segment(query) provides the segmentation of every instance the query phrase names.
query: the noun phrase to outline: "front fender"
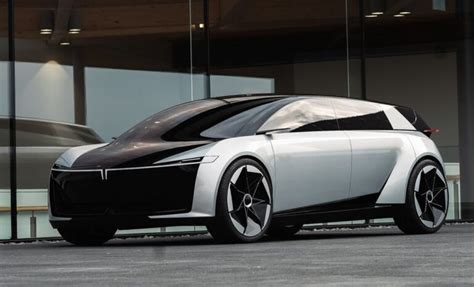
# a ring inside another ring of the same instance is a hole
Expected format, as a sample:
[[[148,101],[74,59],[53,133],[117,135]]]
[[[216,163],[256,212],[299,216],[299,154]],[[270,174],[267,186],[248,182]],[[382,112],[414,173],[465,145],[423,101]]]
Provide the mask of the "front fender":
[[[207,155],[219,156],[213,163],[205,164],[201,164],[199,168],[195,185],[195,190],[194,194],[192,211],[209,216],[215,216],[216,202],[219,184],[224,173],[228,166],[237,159],[243,157],[252,157],[260,161],[267,170],[270,176],[270,180],[274,183],[274,157],[272,147],[270,141],[266,135],[258,135],[254,136],[241,137],[228,139],[218,142],[208,150]]]

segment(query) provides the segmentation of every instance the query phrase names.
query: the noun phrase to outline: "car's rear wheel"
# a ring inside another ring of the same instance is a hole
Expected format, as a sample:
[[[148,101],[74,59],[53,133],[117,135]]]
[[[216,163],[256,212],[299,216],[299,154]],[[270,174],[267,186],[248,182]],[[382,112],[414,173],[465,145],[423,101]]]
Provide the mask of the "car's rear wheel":
[[[256,161],[248,158],[244,158],[236,161],[230,165],[223,175],[219,187],[216,205],[216,214],[214,222],[207,226],[211,234],[218,242],[254,242],[260,239],[264,235],[268,228],[271,220],[272,208],[272,188],[269,176],[263,167]]]
[[[289,238],[296,234],[297,232],[301,230],[302,226],[302,224],[290,225],[282,225],[274,224],[276,225],[271,225],[267,231],[267,234],[272,237],[284,239]]]
[[[60,233],[64,240],[75,245],[82,246],[97,246],[101,245],[114,237],[117,229],[113,227],[103,226],[90,226],[84,227],[80,227],[66,227],[58,228],[58,232]]]
[[[433,233],[439,230],[444,222],[446,217],[448,206],[448,192],[446,179],[442,169],[438,163],[432,160],[426,159],[417,164],[413,170],[409,180],[405,204],[394,218],[396,224],[404,233],[411,234],[420,234]]]

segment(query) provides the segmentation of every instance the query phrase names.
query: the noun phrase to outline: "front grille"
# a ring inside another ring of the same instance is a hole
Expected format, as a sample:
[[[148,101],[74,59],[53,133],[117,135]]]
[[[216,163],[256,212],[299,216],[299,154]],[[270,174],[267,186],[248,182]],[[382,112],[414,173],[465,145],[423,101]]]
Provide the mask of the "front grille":
[[[152,215],[187,212],[191,210],[194,186],[198,165],[192,165],[154,168],[124,169],[101,171],[81,171],[53,170],[51,176],[50,193],[51,209],[54,216],[66,217],[100,215],[124,215],[128,214],[143,215]]]

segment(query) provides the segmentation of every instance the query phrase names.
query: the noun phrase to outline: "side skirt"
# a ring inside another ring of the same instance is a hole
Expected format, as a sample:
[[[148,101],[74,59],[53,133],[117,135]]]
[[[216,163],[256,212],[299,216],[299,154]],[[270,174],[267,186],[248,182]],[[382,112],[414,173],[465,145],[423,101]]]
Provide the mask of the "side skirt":
[[[354,220],[364,220],[380,218],[389,218],[394,216],[399,210],[396,206],[381,206],[379,207],[371,207],[351,209],[327,211],[292,214],[274,214],[272,221],[273,223],[285,225],[298,224],[318,223],[331,222]]]

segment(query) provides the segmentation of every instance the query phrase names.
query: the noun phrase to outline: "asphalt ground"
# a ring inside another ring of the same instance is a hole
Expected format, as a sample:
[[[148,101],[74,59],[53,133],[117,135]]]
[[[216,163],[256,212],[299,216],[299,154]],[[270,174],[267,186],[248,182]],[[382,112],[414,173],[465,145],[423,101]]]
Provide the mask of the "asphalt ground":
[[[114,239],[102,247],[75,247],[63,241],[0,244],[0,286],[221,286],[301,286],[305,285],[362,286],[400,286],[404,285],[441,286],[474,286],[474,224],[451,224],[443,227],[438,233],[429,235],[403,235],[395,226],[358,229],[345,229],[302,231],[290,240],[273,240],[266,237],[261,243],[217,245],[209,235],[149,238]]]

